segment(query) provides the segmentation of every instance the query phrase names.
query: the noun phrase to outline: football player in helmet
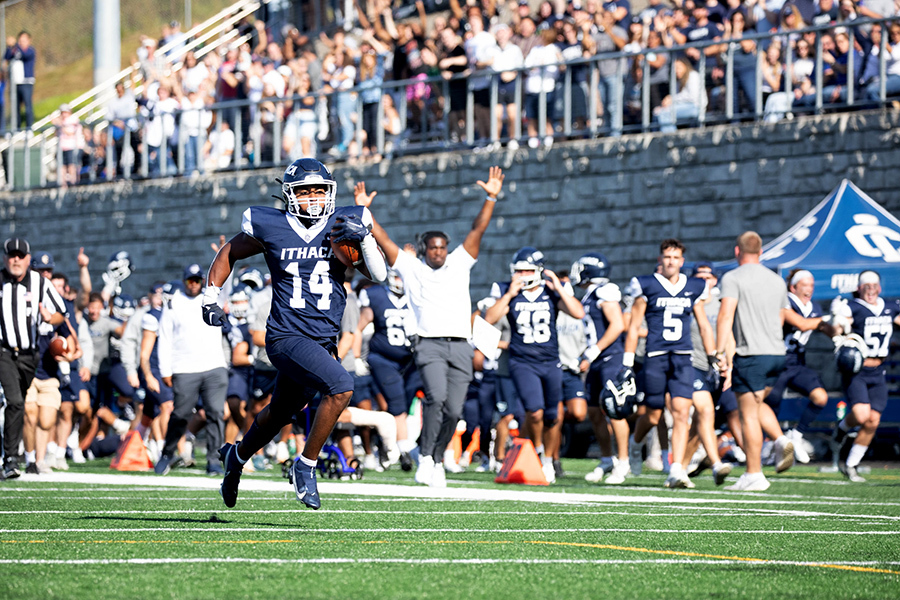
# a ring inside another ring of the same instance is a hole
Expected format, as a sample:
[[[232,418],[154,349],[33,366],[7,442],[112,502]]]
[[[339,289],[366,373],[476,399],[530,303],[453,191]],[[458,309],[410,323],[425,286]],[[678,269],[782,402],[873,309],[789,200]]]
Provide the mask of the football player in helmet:
[[[874,437],[887,403],[886,369],[884,363],[889,353],[889,347],[895,324],[900,326],[900,300],[886,300],[880,297],[882,289],[880,275],[871,269],[860,273],[855,297],[847,304],[840,302],[833,303],[832,309],[840,316],[851,319],[851,333],[862,338],[866,346],[862,368],[855,373],[848,369],[841,373],[843,391],[851,409],[838,424],[833,434],[834,448],[840,447],[839,469],[852,482],[865,481],[856,470]],[[859,428],[855,438],[850,432]]]
[[[791,311],[807,319],[808,324],[801,328],[795,326],[786,321],[783,328],[786,353],[785,369],[779,377],[765,401],[777,416],[784,391],[788,388],[809,398],[809,402],[801,415],[796,428],[785,433],[793,441],[795,459],[802,463],[809,463],[811,444],[803,437],[828,401],[828,395],[818,374],[811,368],[806,365],[806,346],[813,331],[818,330],[833,338],[838,332],[829,324],[832,320],[833,315],[824,315],[812,300],[815,283],[813,275],[807,270],[795,269],[788,274],[788,299]],[[844,317],[837,317],[835,323],[849,328],[849,321]]]
[[[561,311],[577,319],[584,318],[584,308],[553,272],[543,268],[543,253],[532,247],[524,247],[515,254],[510,265],[511,281],[492,285],[491,296],[497,301],[486,311],[485,320],[493,324],[505,316],[512,329],[509,351],[509,369],[518,394],[524,404],[526,415],[525,430],[542,461],[542,469],[549,484],[556,480],[551,453],[558,443],[554,436],[559,406],[562,400],[562,375],[556,326],[557,315]]]
[[[584,478],[595,484],[608,475],[606,482],[612,484],[622,484],[630,471],[628,460],[628,445],[629,425],[625,420],[613,414],[605,414],[601,402],[601,395],[608,384],[627,384],[629,380],[628,373],[622,373],[623,348],[625,325],[621,306],[622,294],[617,285],[609,281],[611,266],[609,260],[600,252],[589,252],[574,262],[570,270],[570,281],[585,291],[582,301],[587,344],[582,356],[581,368],[587,371],[588,415],[601,448],[601,460],[597,467]],[[615,434],[617,446],[615,454],[611,445],[610,427]]]
[[[332,242],[349,241],[359,243],[363,260],[360,270],[378,282],[386,277],[385,261],[371,232],[373,221],[370,211],[362,206],[335,208],[336,183],[325,165],[314,159],[304,158],[295,161],[286,168],[282,184],[283,210],[262,206],[252,206],[244,212],[241,231],[219,250],[210,268],[203,303],[204,320],[211,326],[223,326],[228,319],[219,303],[221,289],[237,261],[263,253],[272,277],[272,306],[266,329],[266,349],[269,360],[279,371],[271,401],[257,416],[247,433],[237,445],[225,444],[219,452],[226,472],[220,491],[226,506],[233,507],[236,503],[241,472],[246,461],[262,448],[318,394],[322,397],[301,457],[294,462],[292,480],[297,499],[313,509],[321,507],[315,476],[319,453],[353,394],[354,380],[335,358],[337,350],[335,342],[340,330],[347,294],[344,284],[347,269],[332,252]]]
[[[636,421],[634,433],[629,442],[629,459],[632,472],[639,473],[642,465],[642,453],[646,435],[656,428],[666,404],[666,393],[670,395],[673,420],[671,444],[673,458],[665,487],[672,488],[694,487],[685,470],[690,411],[694,407],[702,442],[709,456],[719,456],[714,430],[714,408],[709,397],[698,397],[697,403],[693,401],[694,374],[691,359],[692,347],[690,335],[691,315],[696,318],[705,350],[711,364],[715,364],[715,346],[713,332],[701,303],[707,298],[706,281],[695,277],[688,278],[680,272],[684,262],[684,245],[676,239],[665,239],[660,245],[659,262],[662,272],[634,278],[632,284],[640,295],[635,300],[625,343],[624,367],[629,369],[633,366],[640,325],[646,314],[647,328],[647,344],[644,365],[646,413]],[[730,465],[716,461],[713,474],[717,484],[721,484],[731,469]]]

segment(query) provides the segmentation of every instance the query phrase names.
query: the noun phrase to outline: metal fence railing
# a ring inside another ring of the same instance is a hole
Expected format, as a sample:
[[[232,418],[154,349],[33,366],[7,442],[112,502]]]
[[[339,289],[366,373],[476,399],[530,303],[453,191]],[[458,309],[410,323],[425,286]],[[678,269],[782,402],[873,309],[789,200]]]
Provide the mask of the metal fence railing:
[[[302,156],[350,158],[369,155],[383,156],[523,143],[541,143],[543,138],[568,139],[643,132],[743,121],[777,120],[795,115],[871,108],[887,105],[888,35],[871,36],[872,27],[887,30],[892,19],[862,19],[838,25],[825,25],[796,31],[746,35],[741,38],[602,54],[557,65],[517,69],[511,82],[490,71],[460,74],[448,79],[437,76],[398,81],[368,82],[350,90],[214,104],[198,109],[153,114],[135,119],[133,126],[111,130],[99,110],[87,124],[91,157],[81,157],[79,183],[117,178],[170,176],[227,169],[245,169],[274,166]],[[5,156],[7,183],[16,188],[61,184],[65,154],[45,127],[22,141],[9,140]],[[812,56],[797,58],[792,50],[785,52],[784,68],[789,75],[800,59],[814,64],[801,94],[790,74],[776,90],[763,90],[763,70],[768,48],[773,43],[788,49],[791,40],[805,40],[814,50]],[[689,77],[672,67],[691,48],[703,49],[716,45],[724,46],[719,55],[692,65],[699,88],[696,105],[687,111],[677,99]],[[853,57],[855,39],[877,40],[865,56]],[[559,70],[551,92],[539,79]],[[850,53],[840,55],[841,35],[849,38]],[[39,171],[19,180],[16,160],[22,160],[25,173]],[[650,66],[660,54],[667,58],[662,68]],[[861,65],[871,77],[861,82]],[[754,42],[750,53],[743,42]],[[22,144],[33,150],[21,152]]]

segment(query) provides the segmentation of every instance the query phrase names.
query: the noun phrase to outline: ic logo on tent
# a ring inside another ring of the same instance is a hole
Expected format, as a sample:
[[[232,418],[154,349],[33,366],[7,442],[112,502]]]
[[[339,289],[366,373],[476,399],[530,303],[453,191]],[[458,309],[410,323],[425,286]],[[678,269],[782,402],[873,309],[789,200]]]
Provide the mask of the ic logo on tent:
[[[876,215],[866,213],[854,214],[853,220],[856,224],[848,229],[845,233],[845,237],[859,254],[866,257],[881,258],[886,262],[891,263],[900,262],[900,252],[895,244],[900,241],[900,233],[887,227],[880,225]]]

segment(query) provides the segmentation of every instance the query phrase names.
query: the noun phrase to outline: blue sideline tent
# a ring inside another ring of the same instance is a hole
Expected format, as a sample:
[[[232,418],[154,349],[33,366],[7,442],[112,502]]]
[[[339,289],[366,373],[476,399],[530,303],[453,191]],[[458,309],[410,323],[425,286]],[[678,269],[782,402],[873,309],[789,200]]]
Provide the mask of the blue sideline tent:
[[[805,268],[814,275],[816,283],[814,300],[826,300],[841,294],[848,294],[856,290],[858,275],[862,270],[871,269],[880,272],[884,297],[900,297],[900,221],[846,178],[834,191],[786,232],[763,248],[762,263],[784,276],[793,268]],[[717,269],[726,271],[736,267],[736,260],[716,264]]]

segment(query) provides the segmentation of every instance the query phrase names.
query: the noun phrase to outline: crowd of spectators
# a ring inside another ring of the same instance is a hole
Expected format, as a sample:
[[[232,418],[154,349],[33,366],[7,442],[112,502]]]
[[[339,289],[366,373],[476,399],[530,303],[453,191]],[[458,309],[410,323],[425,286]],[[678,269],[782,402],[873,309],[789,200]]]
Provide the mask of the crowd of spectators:
[[[849,76],[852,72],[855,107],[874,106],[880,99],[879,53],[883,26],[879,24],[853,25],[856,19],[891,17],[898,13],[899,0],[656,0],[637,12],[627,0],[509,0],[450,0],[449,10],[428,14],[421,0],[413,17],[395,22],[391,0],[355,0],[353,26],[312,37],[289,26],[275,32],[251,16],[237,24],[237,41],[213,50],[199,46],[183,54],[186,37],[175,22],[165,27],[159,40],[145,36],[135,58],[140,67],[134,81],[121,83],[107,107],[110,131],[90,132],[62,166],[65,180],[105,178],[107,146],[114,148],[116,174],[195,172],[329,155],[350,161],[375,160],[409,145],[448,147],[517,145],[549,146],[562,135],[615,135],[640,129],[647,113],[652,128],[663,131],[696,124],[702,114],[706,122],[752,118],[780,119],[792,113],[819,110],[847,108]],[[888,24],[885,88],[888,99],[900,95],[900,21]],[[595,55],[620,51],[619,58],[583,62]],[[649,107],[644,106],[643,76],[649,76]],[[816,48],[822,44],[822,74],[816,73]],[[669,52],[671,48],[698,42],[710,45]],[[824,30],[796,34],[806,27],[834,25]],[[491,115],[493,78],[497,79],[496,101]],[[67,170],[73,162],[80,166],[80,176]],[[775,34],[758,40],[751,34]],[[468,123],[470,89],[472,123]]]

